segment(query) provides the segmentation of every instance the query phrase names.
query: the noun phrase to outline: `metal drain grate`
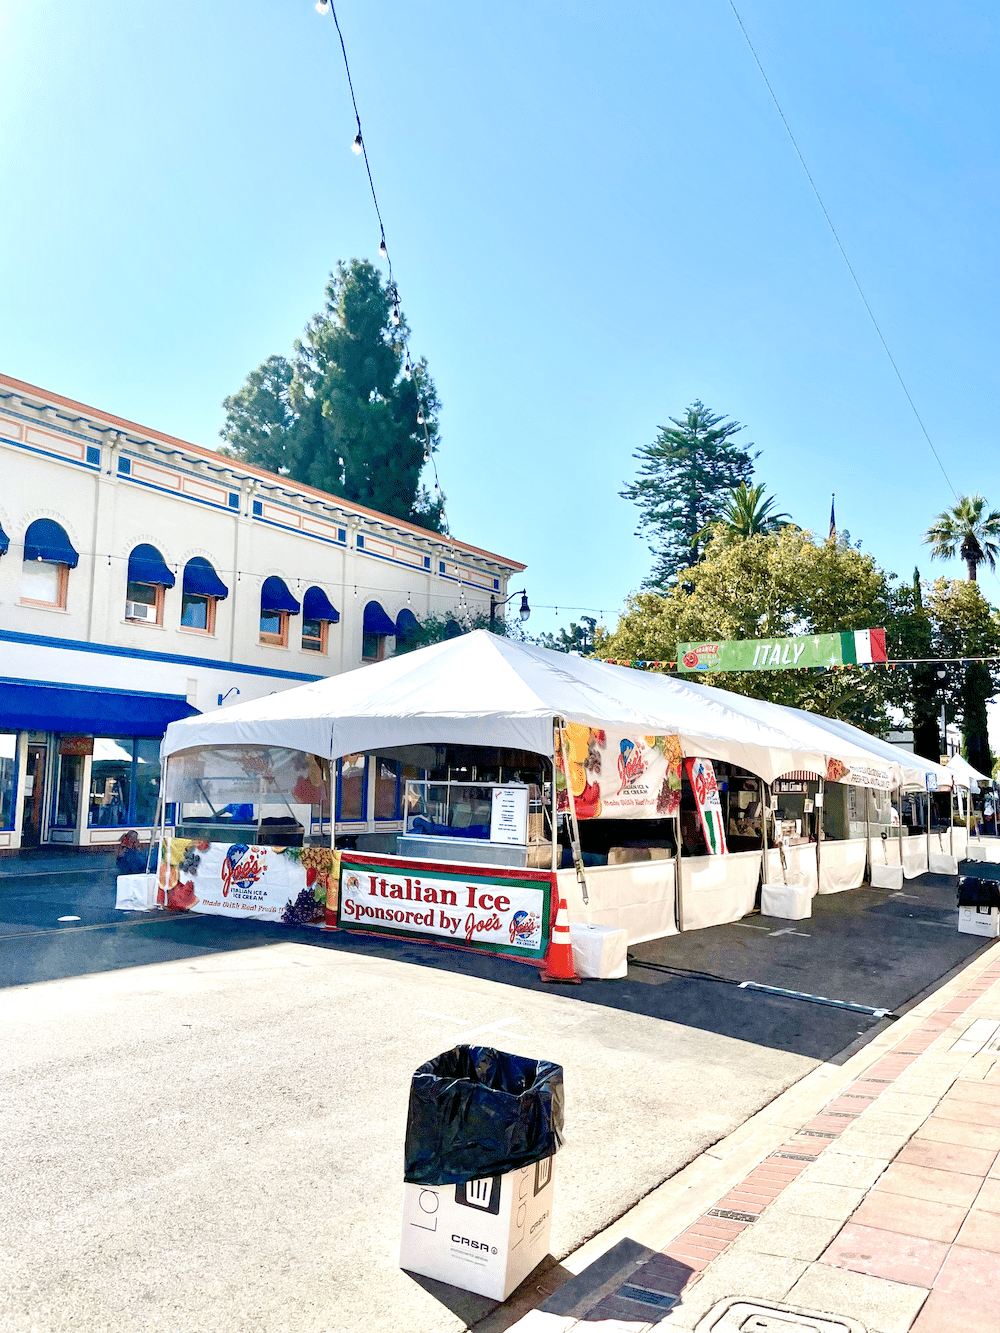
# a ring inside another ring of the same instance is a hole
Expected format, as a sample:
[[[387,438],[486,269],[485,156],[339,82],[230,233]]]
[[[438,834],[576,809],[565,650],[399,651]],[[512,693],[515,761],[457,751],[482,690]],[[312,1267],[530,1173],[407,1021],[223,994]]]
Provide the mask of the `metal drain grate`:
[[[696,1333],[866,1333],[865,1326],[856,1320],[807,1311],[799,1308],[750,1300],[730,1298],[716,1306],[698,1323]]]

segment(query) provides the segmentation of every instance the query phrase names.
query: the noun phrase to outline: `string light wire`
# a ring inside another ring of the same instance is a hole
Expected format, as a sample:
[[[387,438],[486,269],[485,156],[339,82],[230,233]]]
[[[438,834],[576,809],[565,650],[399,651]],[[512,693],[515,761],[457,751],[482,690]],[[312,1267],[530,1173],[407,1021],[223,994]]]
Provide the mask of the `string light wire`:
[[[403,329],[401,340],[405,355],[404,376],[409,381],[415,375],[408,344],[409,331],[401,318],[398,288],[394,279],[391,259],[388,249],[384,224],[371,169],[344,38],[333,0],[328,0],[328,4],[316,4],[316,10],[322,16],[330,12],[334,22],[340,46],[357,127],[357,135],[352,146],[363,158],[380,233],[379,254],[386,262],[388,270],[388,288],[392,301],[392,323]],[[428,424],[430,410],[425,410],[418,383],[416,387],[418,400],[417,424],[422,427],[424,435],[424,463],[431,465],[434,477],[434,491],[442,503],[441,515],[445,528],[444,501]]]
[[[794,150],[875,331],[924,437],[949,487],[958,500],[958,493],[948,474],[912,397],[847,253],[781,106],[733,0],[728,0],[729,4]]]

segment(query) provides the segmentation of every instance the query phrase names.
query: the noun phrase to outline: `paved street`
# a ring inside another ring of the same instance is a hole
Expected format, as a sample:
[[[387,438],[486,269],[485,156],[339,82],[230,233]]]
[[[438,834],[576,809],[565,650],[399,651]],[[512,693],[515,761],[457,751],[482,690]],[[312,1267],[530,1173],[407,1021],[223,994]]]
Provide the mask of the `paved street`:
[[[762,918],[637,948],[628,980],[555,990],[542,986],[528,967],[410,944],[160,914],[108,923],[112,875],[107,868],[15,876],[0,862],[0,919],[5,933],[0,1018],[5,1031],[2,1123],[6,1161],[0,1222],[5,1255],[6,1329],[235,1330],[460,1330],[489,1312],[490,1303],[404,1274],[397,1267],[401,1165],[408,1079],[416,1065],[459,1040],[475,1040],[560,1062],[566,1070],[566,1146],[559,1155],[552,1251],[560,1259],[807,1072],[887,1026],[861,1014],[747,991],[692,971],[899,1008],[978,951],[982,943],[945,927],[953,882],[927,877],[901,897],[869,890],[816,900],[816,916],[795,930]]]

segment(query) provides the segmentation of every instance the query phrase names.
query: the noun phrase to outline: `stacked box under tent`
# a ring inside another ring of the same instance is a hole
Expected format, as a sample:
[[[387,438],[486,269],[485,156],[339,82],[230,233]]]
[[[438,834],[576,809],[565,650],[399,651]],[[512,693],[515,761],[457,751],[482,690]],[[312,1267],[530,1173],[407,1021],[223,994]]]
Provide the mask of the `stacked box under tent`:
[[[872,793],[874,816],[889,819],[888,795],[905,784],[900,752],[843,725],[699,684],[566,655],[477,632],[342,675],[170,725],[163,743],[166,849],[160,878],[170,906],[332,925],[469,945],[537,961],[545,954],[553,898],[566,897],[571,920],[625,928],[630,943],[740,918],[755,906],[762,882],[795,882],[826,891],[854,883],[858,855],[841,874],[837,852],[861,841],[861,877],[874,836],[823,839],[826,814],[847,785]],[[377,756],[376,779],[395,784],[402,815],[398,831],[371,842],[337,836],[330,815],[342,801],[343,760]]]

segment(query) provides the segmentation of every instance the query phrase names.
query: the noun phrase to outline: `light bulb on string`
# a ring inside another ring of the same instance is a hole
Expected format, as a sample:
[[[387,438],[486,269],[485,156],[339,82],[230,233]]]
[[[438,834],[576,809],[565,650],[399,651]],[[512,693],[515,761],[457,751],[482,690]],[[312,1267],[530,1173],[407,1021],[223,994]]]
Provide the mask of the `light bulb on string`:
[[[408,352],[407,351],[403,374],[406,380],[412,380],[412,366]]]
[[[400,310],[398,304],[393,306],[393,309],[390,318],[393,325],[397,327],[400,323]]]
[[[416,420],[418,425],[425,425],[425,419],[422,408],[418,408]]]
[[[362,135],[359,129],[352,143],[352,152],[356,155],[361,155],[363,151],[363,144]]]
[[[316,12],[321,15],[324,16],[330,12],[331,6],[330,0],[316,0],[315,7]]]
[[[386,259],[388,258],[386,243],[383,235],[380,241],[379,248],[379,254],[381,258]]]

